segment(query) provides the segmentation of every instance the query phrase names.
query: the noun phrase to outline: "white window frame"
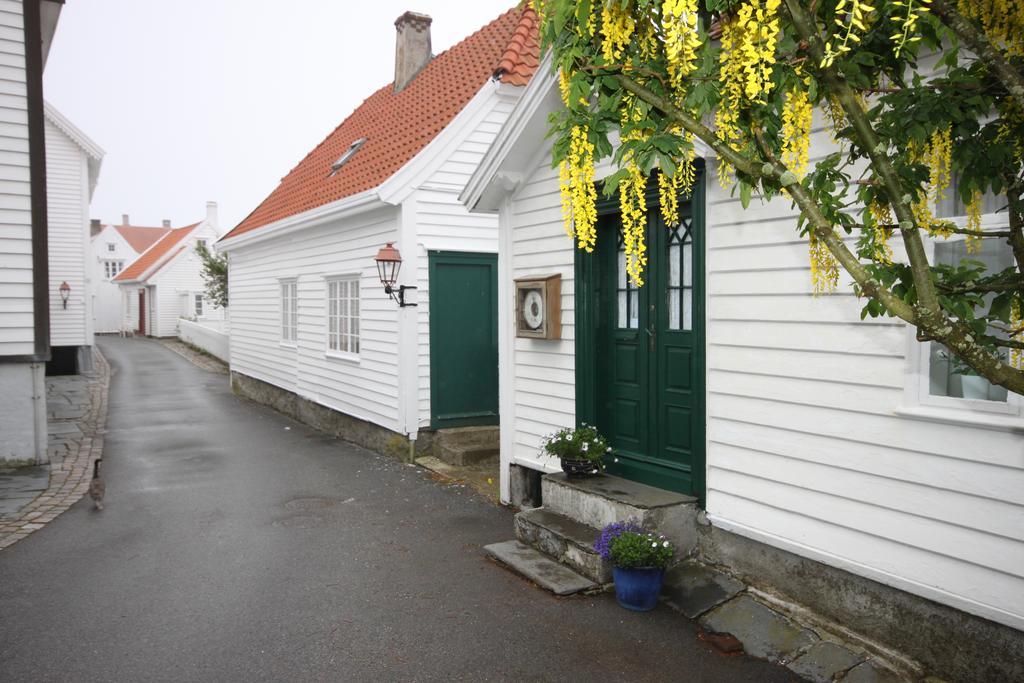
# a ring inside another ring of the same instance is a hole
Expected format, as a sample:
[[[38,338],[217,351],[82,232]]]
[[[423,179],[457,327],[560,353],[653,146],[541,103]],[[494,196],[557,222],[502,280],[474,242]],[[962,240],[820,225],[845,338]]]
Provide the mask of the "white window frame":
[[[1024,397],[1009,391],[1005,402],[932,395],[930,381],[930,342],[919,342],[916,338],[916,329],[907,325],[907,372],[904,389],[905,405],[897,410],[898,414],[944,422],[953,422],[998,428],[1018,429],[1024,425]],[[1007,230],[1007,214],[988,213],[981,217],[981,230]],[[925,235],[924,243],[929,260],[934,264],[936,240]],[[963,216],[942,218],[962,228],[966,227],[967,219]],[[962,235],[953,235],[945,241],[962,241],[966,237]]]
[[[208,248],[208,240],[204,238],[198,238],[197,240],[196,238],[195,248],[198,249],[200,245],[201,245]]]
[[[124,270],[124,261],[119,259],[105,259],[102,261],[104,270],[104,280],[112,280]],[[112,271],[116,271],[112,275]]]
[[[108,242],[107,245],[107,253],[111,253],[116,251],[116,244],[112,242]]]
[[[280,345],[293,348],[297,347],[297,313],[298,309],[297,288],[297,278],[287,278],[279,280],[280,324],[279,328],[280,334]]]
[[[193,292],[192,295],[192,307],[193,315],[198,318],[203,316],[205,309],[205,297],[203,293]]]
[[[324,278],[325,293],[324,306],[324,325],[325,357],[351,361],[359,361],[360,357],[362,327],[360,323],[362,310],[361,296],[362,288],[360,274],[330,275]],[[338,306],[345,309],[353,300],[356,305],[355,334],[348,332],[352,319],[346,310],[344,316],[340,310],[332,314],[332,287],[343,283],[349,286],[354,284],[356,288],[356,295],[354,299],[349,295],[338,299]],[[331,348],[335,336],[338,340],[337,348]],[[336,326],[332,325],[332,317],[337,319]]]

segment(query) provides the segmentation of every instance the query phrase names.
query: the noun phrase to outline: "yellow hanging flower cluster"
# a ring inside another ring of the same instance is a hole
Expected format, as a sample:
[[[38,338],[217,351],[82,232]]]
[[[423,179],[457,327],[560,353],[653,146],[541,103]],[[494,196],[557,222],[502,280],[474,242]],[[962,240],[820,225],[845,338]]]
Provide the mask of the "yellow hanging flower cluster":
[[[624,249],[626,257],[626,271],[631,283],[640,288],[643,284],[642,275],[647,262],[647,250],[645,236],[647,220],[646,191],[646,178],[630,152],[621,162],[628,175],[619,184],[619,200],[622,223]],[[630,124],[640,120],[641,115],[635,104],[635,98],[630,96],[624,99],[621,117],[622,130],[626,130]],[[645,137],[644,131],[633,129],[623,135],[624,140],[639,140]]]
[[[1024,316],[1022,316],[1022,303],[1019,298],[1014,300],[1011,310],[1010,323],[1011,330],[1022,330],[1011,335],[1011,339],[1020,342],[1024,342]],[[1017,369],[1024,369],[1024,352],[1020,349],[1010,349],[1010,364]]]
[[[565,228],[568,235],[575,238],[579,248],[591,253],[596,243],[596,191],[594,183],[594,145],[590,142],[588,127],[577,125],[571,129],[569,157],[559,167],[560,193]]]
[[[742,139],[742,133],[738,125],[740,109],[743,97],[743,63],[738,45],[741,43],[743,30],[736,21],[730,21],[722,26],[721,41],[720,66],[721,100],[715,112],[715,126],[716,136],[722,141],[734,147],[738,146]],[[717,166],[717,174],[720,186],[727,190],[733,185],[733,166],[720,157]]]
[[[841,42],[835,44],[830,40],[826,41],[825,53],[820,66],[824,68],[831,66],[837,58],[851,51],[852,47],[851,43],[860,43],[858,32],[866,32],[868,17],[875,9],[863,0],[839,0],[835,12],[836,16],[835,21],[843,35]]]
[[[782,147],[782,161],[798,178],[802,179],[806,173],[809,159],[810,138],[813,115],[813,106],[810,102],[807,89],[795,86],[785,94],[782,115],[783,124],[782,131],[783,142]]]
[[[642,27],[637,32],[637,41],[639,48],[640,55],[642,60],[647,62],[655,60],[658,56],[659,50],[661,43],[658,37],[654,24],[645,21]]]
[[[740,41],[737,47],[741,56],[744,81],[744,94],[749,101],[760,101],[771,89],[771,77],[776,59],[775,54],[780,28],[777,10],[782,0],[752,0],[740,7],[735,22],[740,28]]]
[[[892,264],[893,253],[889,240],[893,232],[892,228],[886,227],[893,224],[892,214],[889,205],[874,201],[868,204],[868,208],[875,223],[873,238],[874,253],[872,255],[873,260],[880,263],[887,264]]]
[[[623,9],[617,3],[607,3],[602,9],[602,25],[601,29],[602,37],[601,49],[604,60],[609,64],[618,62],[621,58],[624,50],[630,43],[635,27],[635,22],[631,13],[628,9]]]
[[[667,63],[671,84],[677,91],[682,88],[683,79],[697,68],[697,52],[701,44],[698,29],[698,0],[665,0],[662,6],[662,25]]]
[[[899,55],[907,44],[919,41],[921,36],[914,35],[919,19],[927,12],[931,0],[893,0],[891,4],[896,7],[904,10],[899,20],[898,31],[889,37],[894,41],[894,54]]]
[[[811,273],[812,290],[815,296],[835,292],[839,281],[839,265],[835,258],[824,243],[812,231],[809,235],[809,254]]]
[[[948,238],[952,234],[951,225],[948,221],[937,220],[932,210],[933,203],[945,197],[945,191],[949,187],[951,172],[951,141],[950,130],[946,129],[935,132],[929,142],[923,145],[912,140],[908,144],[908,151],[911,162],[928,164],[930,179],[928,185],[911,206],[911,210],[916,224],[925,229],[934,237]]]
[[[966,213],[967,217],[966,226],[967,230],[980,232],[982,226],[981,222],[982,208],[982,192],[975,190],[972,194],[971,198],[966,207]],[[976,235],[967,234],[965,240],[966,251],[971,254],[980,252],[982,238]]]
[[[679,222],[678,199],[680,191],[680,186],[682,178],[681,173],[677,173],[670,177],[664,173],[658,174],[660,208],[662,217],[667,226],[676,226]]]
[[[980,24],[989,39],[1006,51],[1008,56],[1024,56],[1024,4],[1018,0],[958,0],[957,9],[961,15]]]
[[[563,103],[567,108],[569,105],[570,76],[564,69],[559,69],[558,82],[559,90]]]
[[[928,163],[930,170],[930,184],[934,201],[938,202],[945,199],[945,191],[949,188],[951,177],[951,153],[952,149],[951,136],[951,128],[947,127],[933,133],[928,150]]]

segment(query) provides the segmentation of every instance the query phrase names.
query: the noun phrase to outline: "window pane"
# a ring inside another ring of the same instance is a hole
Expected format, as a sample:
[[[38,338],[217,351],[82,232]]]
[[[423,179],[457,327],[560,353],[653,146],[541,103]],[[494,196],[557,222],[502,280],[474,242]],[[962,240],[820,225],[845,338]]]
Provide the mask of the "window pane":
[[[625,251],[620,249],[617,256],[618,260],[617,271],[617,287],[620,289],[625,289],[627,285],[626,256]]]
[[[683,330],[689,331],[692,330],[692,306],[693,304],[692,289],[683,289]]]
[[[688,240],[683,246],[682,262],[683,276],[683,285],[691,288],[693,284],[692,279],[693,268],[692,263],[692,242]]]
[[[639,329],[639,291],[634,289],[629,291],[629,300],[630,304],[629,319],[629,329]]]
[[[669,246],[669,272],[668,285],[671,287],[677,287],[681,284],[680,261],[680,254],[681,248],[679,244],[673,244]]]
[[[617,300],[618,307],[617,326],[620,328],[628,328],[627,311],[627,292],[621,289],[618,293],[618,302]]]
[[[680,289],[670,289],[668,292],[668,301],[669,321],[668,325],[670,330],[679,330],[681,322],[680,297]]]

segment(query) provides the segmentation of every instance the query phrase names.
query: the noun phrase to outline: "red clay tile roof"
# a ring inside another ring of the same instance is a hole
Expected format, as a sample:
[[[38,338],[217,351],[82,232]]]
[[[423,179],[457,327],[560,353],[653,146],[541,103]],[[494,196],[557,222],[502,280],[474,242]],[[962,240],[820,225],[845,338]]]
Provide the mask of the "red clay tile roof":
[[[527,7],[523,12],[518,25],[507,48],[498,64],[495,74],[502,82],[518,86],[525,86],[538,68],[540,57],[540,50],[538,18],[533,9]]]
[[[161,227],[151,227],[120,225],[113,226],[136,252],[140,254],[145,251],[168,232],[172,229],[171,228]]]
[[[394,93],[392,84],[383,87],[368,98],[322,142],[282,179],[278,187],[247,217],[223,239],[228,239],[277,221],[376,187],[400,169],[436,137],[481,89],[489,77],[497,76],[496,65],[507,55],[516,84],[527,79],[531,61],[535,65],[538,58],[530,55],[531,41],[525,37],[537,21],[532,10],[515,7],[448,50],[434,57],[420,73],[399,93]],[[333,176],[329,176],[332,164],[356,141],[366,137],[366,142]]]
[[[114,278],[118,282],[126,282],[138,280],[155,264],[175,246],[188,236],[199,223],[176,229],[172,229]]]

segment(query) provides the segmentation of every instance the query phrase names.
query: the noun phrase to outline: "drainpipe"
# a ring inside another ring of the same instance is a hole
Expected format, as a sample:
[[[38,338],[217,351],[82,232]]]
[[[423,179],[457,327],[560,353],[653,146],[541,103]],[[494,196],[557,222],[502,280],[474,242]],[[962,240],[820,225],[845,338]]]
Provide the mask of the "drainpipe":
[[[415,450],[419,427],[419,306],[405,306],[397,309],[398,323],[398,401],[399,423],[409,442],[409,463],[415,462]],[[425,283],[419,282],[420,245],[417,240],[416,217],[417,203],[414,195],[403,201],[399,208],[398,243],[404,257],[404,261],[400,275],[405,284],[421,287],[406,294],[412,294],[412,303],[422,303],[419,293],[425,291]]]
[[[32,398],[33,406],[35,453],[34,453],[36,464],[46,464],[48,460],[48,437],[45,377],[45,365],[40,363],[32,363],[30,366],[32,374],[33,387]]]

